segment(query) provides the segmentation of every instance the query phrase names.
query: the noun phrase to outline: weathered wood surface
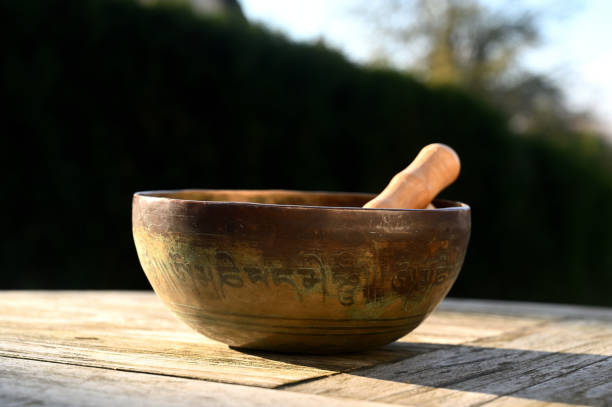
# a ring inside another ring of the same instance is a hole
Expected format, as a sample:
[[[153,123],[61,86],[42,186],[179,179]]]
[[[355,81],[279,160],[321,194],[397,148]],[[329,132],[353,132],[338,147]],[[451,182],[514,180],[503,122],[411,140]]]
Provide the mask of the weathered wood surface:
[[[112,368],[267,387],[318,377],[386,361],[399,360],[407,354],[405,350],[380,350],[358,355],[345,355],[326,357],[289,356],[278,358],[261,353],[248,353],[230,349],[226,345],[209,339],[193,331],[173,316],[151,292],[92,292],[43,292],[39,293],[17,292],[5,292],[0,297],[0,355],[67,363],[85,366]]]
[[[358,370],[290,388],[295,391],[384,402],[393,404],[451,406],[496,405],[512,405],[536,403],[563,403],[612,406],[612,325],[609,321],[612,311],[597,309],[591,314],[587,308],[579,312],[565,318],[555,312],[555,317],[538,324],[458,345],[454,344],[396,362]],[[531,315],[541,315],[549,312],[532,309]],[[477,306],[475,311],[485,311],[487,307]]]
[[[553,403],[570,403],[574,405],[612,405],[612,310],[601,308],[481,301],[448,300],[415,331],[394,344],[368,353],[328,356],[284,355],[240,352],[193,332],[172,316],[151,292],[0,292],[0,405],[29,405],[41,399],[45,405],[191,405],[203,400],[212,405],[256,405],[280,402],[285,406],[320,402],[326,405],[356,405],[356,401],[409,405],[541,405]],[[88,398],[87,404],[76,402],[80,397]]]
[[[175,318],[152,293],[92,292],[6,292],[0,295],[0,355],[11,356],[97,367],[113,368],[258,386],[271,387],[323,376],[402,359],[413,354],[431,350],[431,347],[405,346],[399,343],[372,352],[332,356],[270,355],[263,353],[248,353],[230,349],[226,345],[209,339],[193,331]],[[459,317],[452,313],[441,313],[429,319],[410,340],[432,344],[465,342],[479,337],[498,334],[512,328],[538,323],[537,319],[523,319],[508,317],[486,316]],[[485,322],[480,328],[475,328],[483,317]]]
[[[379,403],[301,394],[276,390],[156,375],[135,373],[12,358],[2,358],[0,381],[0,405],[6,407],[45,406],[72,407],[127,406],[167,407],[180,406],[301,406],[308,407],[317,406],[376,407],[385,405]]]

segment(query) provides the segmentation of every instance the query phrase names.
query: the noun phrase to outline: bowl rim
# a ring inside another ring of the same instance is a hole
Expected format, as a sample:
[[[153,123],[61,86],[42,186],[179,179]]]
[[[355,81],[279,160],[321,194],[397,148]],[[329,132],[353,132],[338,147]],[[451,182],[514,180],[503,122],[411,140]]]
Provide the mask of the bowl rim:
[[[285,193],[315,194],[322,195],[349,195],[367,197],[373,198],[377,194],[357,192],[315,191],[280,189],[213,189],[185,188],[183,189],[170,189],[138,191],[133,194],[133,198],[143,198],[147,200],[158,201],[169,201],[201,204],[202,205],[218,205],[233,206],[290,208],[310,210],[342,210],[376,212],[418,212],[431,213],[463,211],[469,212],[471,210],[470,206],[462,202],[458,201],[443,199],[434,199],[433,203],[438,202],[454,205],[454,206],[431,209],[413,209],[391,208],[370,208],[343,206],[298,205],[296,204],[278,204],[238,201],[226,201],[200,200],[176,198],[158,195],[193,191],[208,192],[223,192],[227,193],[245,191],[249,192],[262,193],[270,192]]]

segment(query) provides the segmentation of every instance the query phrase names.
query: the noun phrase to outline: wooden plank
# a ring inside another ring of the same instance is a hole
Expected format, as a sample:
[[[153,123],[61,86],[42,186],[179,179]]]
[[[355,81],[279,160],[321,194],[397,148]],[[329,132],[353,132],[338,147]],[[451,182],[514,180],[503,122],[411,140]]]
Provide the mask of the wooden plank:
[[[482,404],[482,406],[493,407],[512,407],[516,406],[525,407],[589,407],[591,406],[584,404],[575,404],[551,402],[546,402],[535,400],[522,399],[510,396],[506,396],[496,399],[493,401]]]
[[[105,367],[268,387],[273,387],[398,360],[410,356],[438,350],[442,344],[466,342],[541,323],[540,319],[484,315],[463,316],[450,312],[435,313],[407,339],[375,351],[349,355],[323,356],[306,356],[240,352],[198,334],[182,324],[166,309],[152,292],[13,292],[0,292],[0,355],[13,356],[98,367]]]
[[[292,391],[347,397],[397,404],[409,404],[445,406],[471,406],[491,402],[502,403],[508,400],[515,401],[514,405],[540,403],[586,402],[590,405],[612,405],[612,389],[609,383],[612,378],[612,324],[606,321],[574,319],[570,318],[536,325],[459,345],[449,345],[445,348],[393,363],[362,369],[316,381],[288,387]]]
[[[0,355],[68,363],[87,366],[114,368],[269,387],[273,387],[290,382],[304,380],[398,359],[406,355],[405,350],[375,351],[360,355],[318,356],[289,355],[277,357],[263,353],[248,353],[231,349],[224,344],[209,339],[191,330],[165,309],[152,292],[5,292],[0,294]]]
[[[459,344],[487,338],[495,337],[508,332],[512,332],[541,324],[556,318],[510,316],[504,315],[492,315],[481,313],[470,313],[450,311],[444,306],[445,310],[437,310],[416,329],[411,333],[400,339],[399,342],[435,344]]]
[[[538,317],[550,319],[551,318],[576,318],[580,319],[584,318],[593,319],[604,321],[612,321],[612,308],[578,305],[520,302],[492,300],[479,300],[469,299],[447,298],[442,303],[437,310],[442,311],[447,311],[458,312],[463,314],[472,313],[488,314],[500,316]]]
[[[573,308],[544,305],[495,303],[449,300],[413,333],[384,349],[364,354],[313,357],[240,352],[191,331],[167,312],[152,293],[112,292],[2,292],[0,298],[0,355],[187,377],[192,377],[269,387],[280,386],[296,392],[324,394],[342,398],[375,400],[406,405],[470,405],[488,403],[495,405],[541,405],[572,400],[575,404],[585,400],[590,406],[612,404],[611,376],[612,328],[605,309]],[[339,372],[351,372],[295,385],[291,383],[324,377]],[[3,372],[15,376],[15,369],[2,367]],[[75,366],[54,365],[71,369]],[[25,386],[29,379],[22,378]]]
[[[573,405],[604,406],[612,406],[612,358],[608,358],[575,370],[551,380],[517,391],[510,396],[499,397],[484,405],[492,407],[513,406],[513,402],[519,398],[537,403],[541,400],[562,400]]]
[[[168,312],[152,292],[26,292],[0,292],[0,355],[67,363],[88,366],[112,368],[267,387],[273,387],[394,361],[440,349],[444,344],[471,341],[539,324],[543,319],[474,314],[466,316],[450,312],[435,313],[411,335],[392,345],[374,351],[356,354],[327,356],[282,355],[236,351],[196,333],[181,323]]]
[[[0,357],[0,405],[7,407],[38,406],[45,407],[58,406],[73,407],[126,406],[172,407],[185,406],[243,406],[247,407],[262,406],[333,406],[382,407],[386,404],[302,394],[261,388],[147,374],[117,371],[12,358]]]

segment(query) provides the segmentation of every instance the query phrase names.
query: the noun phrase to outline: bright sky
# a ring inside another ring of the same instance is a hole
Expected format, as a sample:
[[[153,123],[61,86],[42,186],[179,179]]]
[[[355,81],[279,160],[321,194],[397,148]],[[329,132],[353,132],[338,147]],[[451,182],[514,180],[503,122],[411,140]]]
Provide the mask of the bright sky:
[[[568,2],[556,0],[523,0],[522,5],[544,9],[548,5],[553,5],[555,10],[560,10],[543,25],[544,43],[539,47],[526,53],[523,64],[534,71],[549,74],[561,84],[571,105],[577,108],[586,108],[595,113],[605,132],[612,137],[612,22],[612,0],[591,0]],[[274,0],[240,0],[245,13],[250,20],[261,22],[297,41],[311,41],[323,38],[327,44],[342,51],[353,61],[364,62],[376,52],[376,39],[372,38],[373,34],[350,10],[359,2],[352,0],[320,0],[298,1]],[[504,0],[483,0],[485,4],[495,5],[504,4]]]

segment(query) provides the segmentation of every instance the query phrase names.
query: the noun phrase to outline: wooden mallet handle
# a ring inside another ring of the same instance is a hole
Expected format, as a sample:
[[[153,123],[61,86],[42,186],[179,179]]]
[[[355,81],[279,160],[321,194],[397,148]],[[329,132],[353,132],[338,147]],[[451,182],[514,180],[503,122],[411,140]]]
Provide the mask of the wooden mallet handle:
[[[460,171],[460,161],[458,156],[452,148],[443,144],[435,143],[424,147],[409,166],[394,176],[386,188],[377,196],[362,207],[367,208],[387,208],[420,209],[426,208],[439,192],[456,180]]]

